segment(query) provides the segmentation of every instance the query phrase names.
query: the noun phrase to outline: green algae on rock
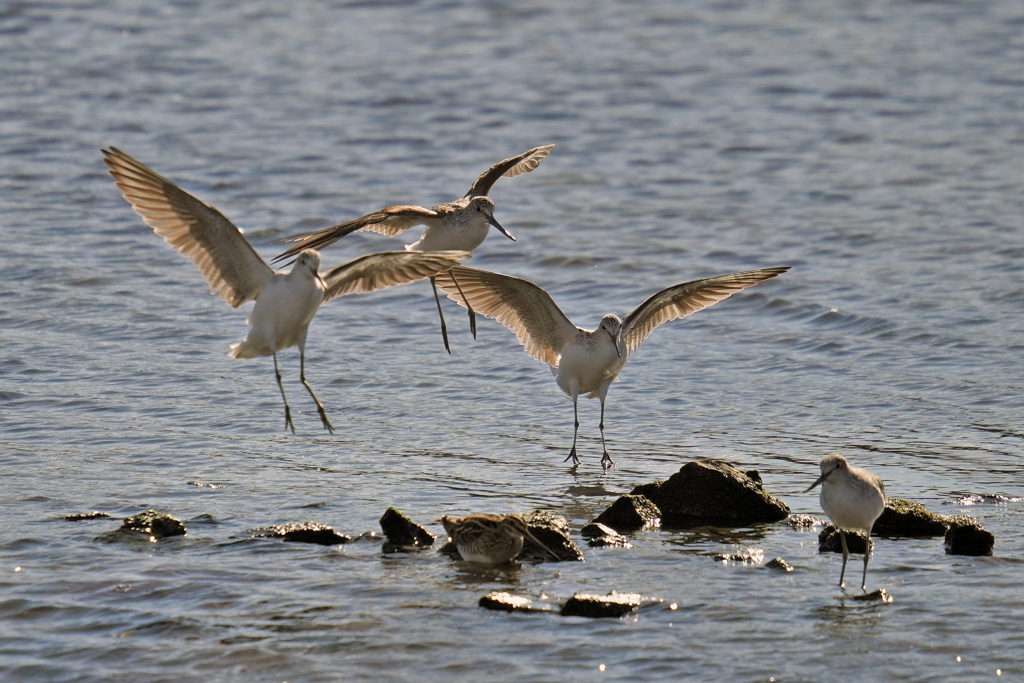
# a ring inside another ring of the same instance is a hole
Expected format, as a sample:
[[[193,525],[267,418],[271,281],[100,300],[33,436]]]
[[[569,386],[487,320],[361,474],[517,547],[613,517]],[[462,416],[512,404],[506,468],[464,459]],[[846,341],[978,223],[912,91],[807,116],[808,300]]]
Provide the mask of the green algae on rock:
[[[882,514],[876,521],[872,530],[872,535],[877,536],[930,537],[943,536],[949,527],[949,518],[943,515],[930,512],[921,504],[903,499],[895,498],[888,498]]]
[[[994,535],[985,529],[974,519],[968,516],[957,516],[949,518],[950,526],[945,535],[944,541],[945,551],[948,554],[974,556],[986,556],[992,554],[995,540]]]

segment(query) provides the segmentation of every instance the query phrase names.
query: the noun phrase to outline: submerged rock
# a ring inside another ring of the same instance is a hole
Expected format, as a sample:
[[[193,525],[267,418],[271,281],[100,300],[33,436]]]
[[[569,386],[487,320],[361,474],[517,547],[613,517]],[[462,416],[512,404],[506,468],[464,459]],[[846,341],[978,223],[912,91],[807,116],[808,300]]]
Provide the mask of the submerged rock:
[[[824,552],[829,552],[842,553],[842,545],[839,531],[835,525],[827,523],[819,534],[819,553]],[[864,554],[867,547],[867,540],[865,536],[859,532],[846,531],[845,534],[848,551],[852,554]]]
[[[734,562],[744,564],[751,564],[758,565],[764,562],[764,553],[763,549],[753,548],[751,549],[743,549],[736,553],[730,554],[721,553],[713,555],[714,560],[725,563]]]
[[[389,507],[378,521],[387,539],[383,545],[384,553],[416,548],[431,547],[435,541],[435,537],[395,508]]]
[[[576,593],[562,608],[560,614],[564,616],[578,616],[592,618],[620,617],[637,609],[642,601],[642,595],[635,593],[618,593],[614,592],[607,595],[599,595]]]
[[[506,592],[499,592],[495,591],[480,598],[479,602],[479,606],[490,610],[510,612],[525,612],[548,611],[548,610],[533,608],[531,600],[527,598],[510,594]]]
[[[786,504],[766,492],[756,470],[744,472],[724,461],[713,459],[700,459],[685,465],[667,481],[642,485],[633,489],[632,494],[643,495],[651,500],[661,512],[661,526],[669,528],[682,528],[707,525],[737,526],[752,523],[780,521],[790,515],[790,510]]]
[[[773,569],[788,573],[793,571],[793,567],[787,563],[782,557],[776,557],[763,565],[767,568]]]
[[[603,524],[593,522],[584,526],[580,532],[582,536],[589,539],[588,543],[590,547],[612,547],[631,548],[632,546],[626,537],[619,534],[613,529]]]
[[[594,523],[601,524],[611,528],[618,532],[625,532],[634,531],[646,528],[655,528],[660,526],[660,511],[654,503],[643,495],[628,494],[620,497],[594,520]]]
[[[563,517],[543,510],[534,510],[522,516],[530,532],[543,544],[556,555],[558,561],[584,561],[583,554],[568,535],[569,528],[568,521]],[[528,538],[524,538],[524,544],[523,549],[517,559],[529,562],[554,560],[550,553],[539,547]]]
[[[104,512],[94,511],[92,512],[71,514],[63,516],[62,519],[66,521],[79,521],[96,519],[101,518],[110,518],[109,514]]]
[[[882,602],[884,604],[891,604],[893,600],[892,596],[883,588],[879,588],[872,592],[852,596],[852,599],[858,601],[865,601],[869,602],[874,601]]]
[[[146,540],[153,543],[162,538],[186,535],[187,530],[180,520],[155,510],[149,509],[139,514],[126,518],[119,529],[101,536],[100,540],[112,541],[131,540]]]
[[[298,523],[292,523],[258,528],[251,531],[253,537],[280,538],[288,542],[297,542],[317,544],[326,546],[349,543],[354,540],[349,536],[337,533],[333,528],[313,521]]]
[[[950,525],[944,540],[946,554],[974,556],[992,555],[995,539],[993,534],[981,527],[977,520],[967,516],[956,516],[949,519]]]
[[[872,535],[879,536],[930,537],[941,536],[945,534],[949,526],[949,518],[943,515],[930,512],[919,503],[897,498],[886,499],[886,504],[881,516],[876,521],[872,530]]]

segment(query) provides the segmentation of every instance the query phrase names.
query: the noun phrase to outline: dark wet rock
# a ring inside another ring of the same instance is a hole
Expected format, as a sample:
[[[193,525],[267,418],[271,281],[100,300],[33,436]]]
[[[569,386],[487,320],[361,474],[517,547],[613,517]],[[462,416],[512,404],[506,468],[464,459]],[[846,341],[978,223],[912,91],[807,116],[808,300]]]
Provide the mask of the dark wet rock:
[[[808,531],[818,526],[822,526],[828,523],[826,520],[809,515],[802,514],[792,515],[783,521],[797,531]]]
[[[661,526],[668,528],[683,528],[708,525],[735,526],[753,523],[781,521],[791,513],[783,502],[767,493],[756,471],[744,472],[723,461],[714,459],[700,459],[685,465],[669,479],[656,487],[657,482],[634,488],[633,493],[643,492],[661,511]]]
[[[66,521],[79,521],[96,519],[101,518],[110,518],[109,514],[104,512],[94,511],[92,512],[71,514],[63,516],[62,519]]]
[[[164,538],[185,535],[187,530],[181,521],[166,514],[150,509],[124,520],[120,528],[100,537],[99,540],[112,541],[121,541],[144,540],[151,542]]]
[[[788,573],[793,571],[793,567],[787,563],[782,557],[777,557],[764,564],[766,568],[778,570],[782,572]]]
[[[630,493],[632,495],[641,495],[645,497],[649,500],[654,501],[661,487],[665,482],[665,480],[660,479],[649,483],[635,486]]]
[[[819,535],[819,553],[824,552],[829,552],[842,553],[842,545],[840,535],[838,529],[830,523],[825,525]],[[847,548],[851,554],[863,554],[867,548],[866,538],[862,533],[848,531],[845,533]]]
[[[431,547],[436,538],[395,508],[389,507],[378,521],[388,541],[384,543],[384,552],[391,552],[416,548]]]
[[[524,548],[516,559],[527,562],[552,561],[584,561],[583,554],[568,535],[569,528],[568,521],[563,517],[543,510],[535,510],[521,516],[532,534],[551,551],[555,554],[557,560],[548,552],[534,543],[528,538],[524,538]]]
[[[594,520],[594,523],[601,524],[611,528],[618,532],[628,532],[648,528],[655,528],[660,526],[660,512],[657,506],[645,496],[641,495],[628,494],[620,497]]]
[[[893,602],[892,596],[883,588],[879,588],[872,592],[859,595],[852,596],[853,600],[870,602],[877,601],[885,604],[889,604]]]
[[[614,535],[617,533],[615,530],[601,523],[591,522],[584,526],[580,531],[581,536],[587,538]]]
[[[251,531],[253,537],[274,538],[279,538],[285,541],[317,544],[326,546],[350,543],[353,539],[349,536],[337,533],[333,528],[313,521],[298,523],[292,523],[259,528]]]
[[[944,535],[949,526],[949,521],[946,516],[930,512],[919,503],[897,498],[891,498],[886,501],[885,509],[872,528],[872,535],[878,536],[913,537],[932,537]]]
[[[974,556],[986,556],[992,554],[995,540],[994,535],[985,529],[973,518],[966,516],[949,517],[950,526],[945,535],[944,545],[947,554]]]
[[[628,548],[632,547],[627,538],[619,534],[613,529],[603,524],[593,522],[584,526],[580,532],[582,536],[589,539],[588,543],[590,547],[613,547]]]
[[[479,606],[490,610],[510,612],[524,612],[547,611],[534,608],[530,599],[505,592],[499,592],[495,591],[480,598],[479,602]]]
[[[560,614],[564,616],[578,616],[591,618],[620,617],[637,609],[642,601],[642,595],[634,593],[619,593],[613,592],[607,595],[599,595],[576,593],[562,608]]]
[[[725,563],[734,562],[744,564],[751,564],[758,565],[764,562],[764,554],[763,549],[753,548],[751,549],[743,549],[736,553],[730,554],[719,553],[712,556],[715,560]]]

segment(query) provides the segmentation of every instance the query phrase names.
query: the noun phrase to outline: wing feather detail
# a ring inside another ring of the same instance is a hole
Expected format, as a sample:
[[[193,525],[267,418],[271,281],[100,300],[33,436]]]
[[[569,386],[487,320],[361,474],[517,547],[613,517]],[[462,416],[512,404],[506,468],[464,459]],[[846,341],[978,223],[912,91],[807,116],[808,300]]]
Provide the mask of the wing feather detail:
[[[279,242],[297,242],[272,260],[277,262],[291,258],[306,249],[314,249],[321,250],[355,231],[364,230],[390,236],[396,236],[409,229],[439,215],[437,211],[418,206],[406,205],[387,206],[380,210],[350,221],[313,232],[297,235]]]
[[[495,182],[502,177],[512,178],[534,170],[539,164],[542,159],[546,157],[556,145],[552,144],[533,148],[517,156],[506,159],[496,164],[479,176],[464,197],[483,196],[488,195]]]
[[[436,283],[450,298],[465,307],[467,301],[474,311],[497,321],[512,331],[528,353],[534,358],[556,367],[561,353],[575,338],[577,329],[542,288],[528,281],[492,272],[460,266],[436,277]]]
[[[233,307],[256,298],[275,273],[255,251],[235,225],[212,206],[207,205],[123,152],[112,146],[102,151],[109,172],[125,199],[150,227],[171,246],[191,260],[210,285],[211,291]]]
[[[626,316],[620,333],[629,353],[634,352],[654,329],[666,322],[680,318],[713,305],[744,289],[786,272],[790,267],[776,267],[719,276],[692,281],[667,288],[651,296]]]
[[[366,293],[385,288],[436,276],[449,270],[472,255],[465,251],[448,251],[426,252],[395,251],[374,253],[364,256],[330,270],[322,276],[326,286],[323,302],[337,297],[358,293]]]

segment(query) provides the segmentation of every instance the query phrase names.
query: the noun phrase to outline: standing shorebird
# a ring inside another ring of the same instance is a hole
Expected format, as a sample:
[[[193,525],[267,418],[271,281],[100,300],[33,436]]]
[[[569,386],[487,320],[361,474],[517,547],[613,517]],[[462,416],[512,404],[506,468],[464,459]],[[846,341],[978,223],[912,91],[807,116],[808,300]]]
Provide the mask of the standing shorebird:
[[[446,516],[442,517],[441,521],[447,533],[456,545],[461,556],[467,562],[489,565],[501,564],[512,560],[520,554],[526,537],[550,554],[557,560],[558,556],[540,541],[530,532],[526,523],[520,516],[513,514],[500,516],[481,514],[456,519]]]
[[[360,230],[371,231],[390,236],[396,236],[417,225],[427,225],[426,230],[419,240],[405,247],[411,251],[431,251],[456,250],[472,252],[484,241],[491,225],[511,240],[516,241],[494,218],[495,205],[488,195],[495,182],[502,177],[512,178],[534,170],[553,148],[554,144],[533,148],[519,155],[499,162],[479,176],[467,193],[460,199],[427,209],[419,206],[401,205],[390,206],[348,222],[282,240],[297,243],[273,259],[275,263],[291,258],[306,248],[323,249],[351,233]],[[431,281],[440,319],[443,339],[446,350],[451,353],[445,323],[435,282],[432,276]],[[473,309],[469,308],[470,329],[475,339],[476,333],[476,321]]]
[[[885,508],[886,500],[883,482],[867,469],[851,467],[843,456],[836,454],[829,454],[820,461],[821,476],[804,492],[808,492],[821,483],[820,505],[839,530],[843,552],[843,563],[839,585],[844,588],[844,576],[849,555],[844,530],[863,532],[867,540],[864,557],[864,566],[861,589],[866,592],[866,573],[869,559],[873,549],[873,542],[870,537],[872,527]]]
[[[779,267],[725,275],[683,283],[663,290],[650,297],[627,315],[624,320],[613,314],[604,316],[596,330],[585,330],[574,325],[557,306],[543,289],[528,281],[492,272],[458,266],[436,278],[437,284],[452,299],[466,307],[472,306],[483,315],[494,319],[512,331],[531,356],[550,365],[558,385],[574,402],[574,438],[572,448],[566,460],[578,465],[580,461],[576,453],[576,439],[579,425],[577,403],[580,394],[601,400],[602,467],[607,468],[614,464],[606,449],[604,431],[604,410],[607,391],[627,362],[629,354],[635,351],[655,328],[665,322],[683,317],[708,307],[746,288],[787,271],[790,267]]]
[[[274,358],[275,375],[285,406],[285,426],[295,432],[276,357],[276,352],[297,345],[300,350],[300,379],[316,404],[324,428],[333,434],[333,428],[322,405],[304,376],[304,349],[309,325],[322,303],[343,295],[366,292],[415,281],[444,272],[471,255],[467,252],[453,251],[428,253],[406,252],[385,252],[366,255],[320,275],[320,255],[313,249],[301,251],[289,273],[274,271],[256,252],[235,225],[213,207],[205,204],[123,152],[112,147],[103,151],[104,161],[125,199],[155,233],[194,263],[209,283],[212,292],[234,307],[251,300],[257,301],[247,321],[250,328],[244,340],[230,347],[229,355],[237,359],[270,355]]]

